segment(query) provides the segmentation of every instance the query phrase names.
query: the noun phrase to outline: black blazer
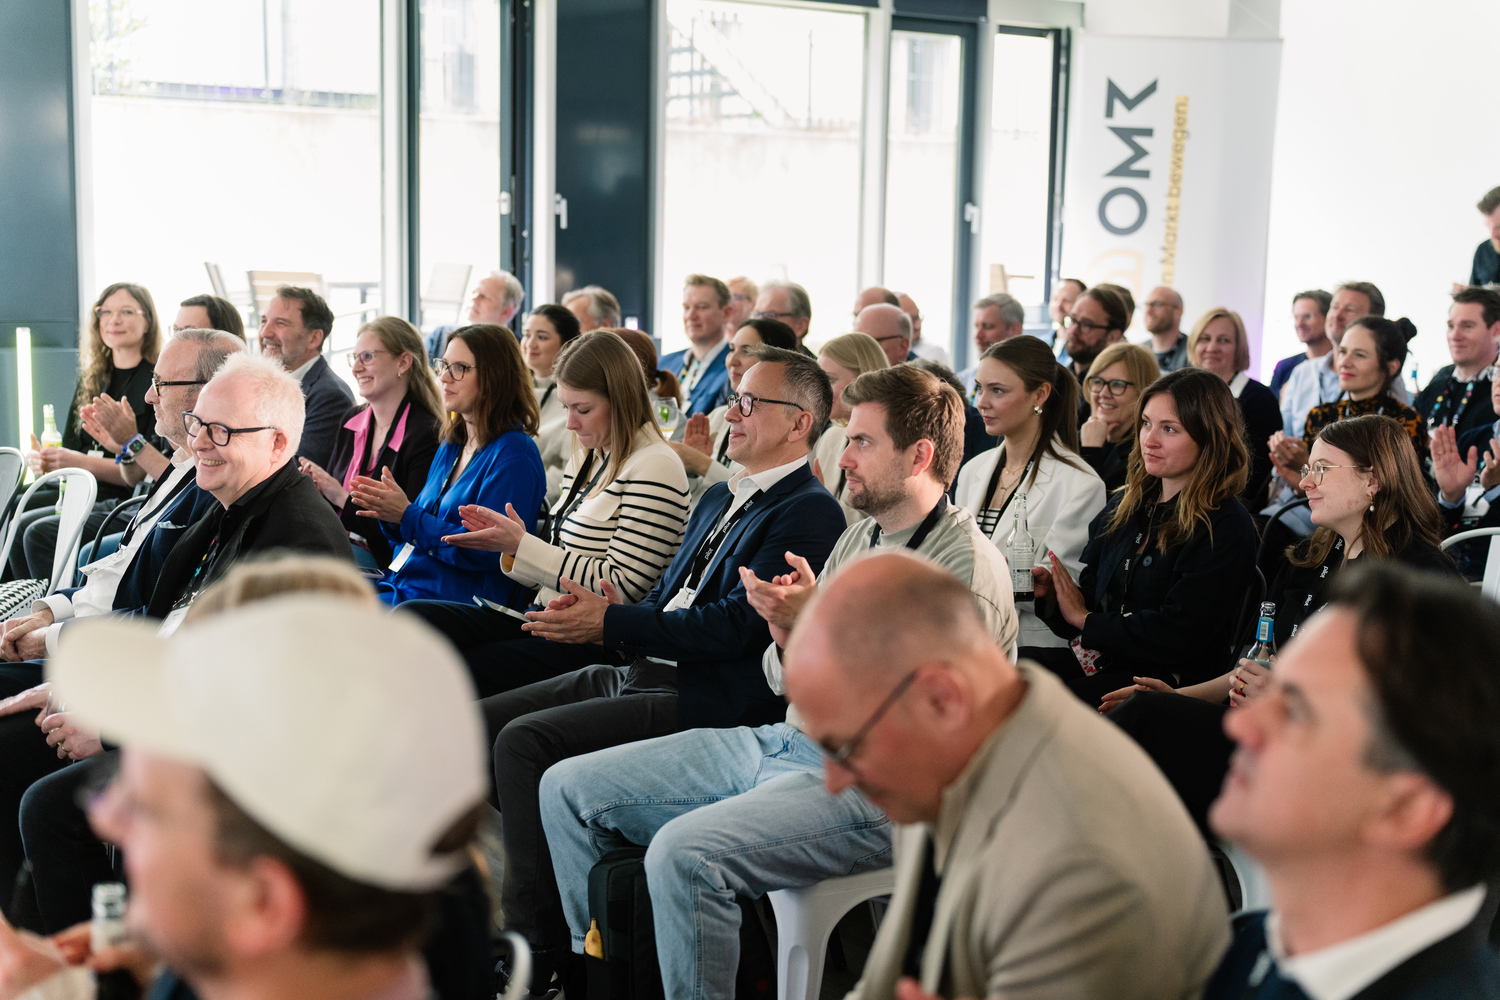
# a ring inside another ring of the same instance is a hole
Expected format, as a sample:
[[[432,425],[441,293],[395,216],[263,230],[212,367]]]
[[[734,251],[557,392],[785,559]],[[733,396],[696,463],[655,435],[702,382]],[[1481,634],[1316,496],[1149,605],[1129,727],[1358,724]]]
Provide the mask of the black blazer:
[[[388,467],[408,498],[415,499],[425,486],[431,464],[437,449],[441,424],[439,419],[420,407],[409,394],[398,409],[393,426],[399,424],[404,412],[406,423],[400,450],[390,447],[390,434],[371,464],[362,467],[378,480],[381,468]],[[364,538],[373,557],[382,569],[387,568],[393,554],[390,543],[376,519],[357,516],[358,507],[351,500],[337,513],[346,530]],[[368,408],[368,404],[360,404],[348,411],[339,425],[326,471],[341,483],[351,463],[355,463],[358,473],[365,455],[354,455],[356,433],[345,424]]]
[[[682,728],[756,726],[785,720],[786,702],[769,689],[760,660],[771,639],[766,622],[749,604],[738,568],[748,565],[762,581],[792,571],[784,556],[787,550],[803,556],[818,573],[847,525],[841,507],[804,465],[782,479],[735,524],[719,551],[725,554],[709,565],[693,606],[668,612],[662,610],[682,588],[702,543],[713,533],[734,498],[726,483],[717,483],[706,492],[694,510],[677,553],[653,591],[638,605],[611,605],[605,612],[603,646],[631,657],[652,656],[676,661],[680,724]]]
[[[333,372],[325,357],[320,355],[302,379],[301,387],[305,403],[305,418],[302,436],[296,451],[297,457],[306,457],[327,470],[335,438],[348,410],[354,403],[354,395],[348,385]]]
[[[224,575],[242,556],[279,548],[303,554],[326,555],[353,562],[348,536],[329,505],[309,479],[301,473],[295,460],[289,462],[226,509],[220,507],[189,527],[169,553],[147,607],[143,611],[152,618],[164,618],[193,582],[194,572],[207,553],[208,558],[199,592]]]
[[[1257,507],[1264,503],[1273,469],[1267,441],[1275,433],[1283,429],[1283,421],[1277,397],[1267,386],[1251,378],[1243,388],[1237,401],[1245,424],[1245,439],[1250,459],[1250,468],[1246,489],[1241,495],[1251,504]]]
[[[1254,575],[1257,534],[1250,515],[1238,498],[1226,499],[1186,541],[1162,553],[1154,542],[1137,560],[1122,607],[1105,609],[1110,580],[1135,548],[1137,532],[1146,526],[1144,509],[1129,525],[1111,534],[1105,529],[1124,494],[1115,494],[1094,521],[1081,558],[1085,565],[1078,582],[1090,613],[1081,634],[1083,647],[1103,653],[1098,663],[1101,672],[1154,677],[1176,684],[1189,684],[1215,677],[1229,665],[1236,620]],[[1038,601],[1038,614],[1058,635],[1068,639],[1080,634],[1060,616],[1054,601]]]
[[[1108,441],[1098,447],[1081,447],[1080,455],[1105,483],[1107,493],[1112,493],[1125,485],[1128,474],[1128,463],[1132,448],[1129,439],[1117,445]]]

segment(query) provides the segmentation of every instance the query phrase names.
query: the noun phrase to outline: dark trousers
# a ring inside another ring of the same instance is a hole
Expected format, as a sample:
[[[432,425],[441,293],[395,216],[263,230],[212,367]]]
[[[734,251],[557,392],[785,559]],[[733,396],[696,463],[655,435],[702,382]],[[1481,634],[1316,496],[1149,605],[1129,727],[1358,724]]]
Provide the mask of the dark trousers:
[[[591,664],[615,662],[617,658],[598,646],[561,644],[534,637],[521,630],[521,620],[489,608],[446,601],[414,600],[401,603],[400,609],[418,615],[450,641],[464,657],[479,697],[487,698]]]
[[[20,830],[44,933],[53,934],[90,918],[92,886],[97,883],[118,880],[107,847],[92,833],[80,798],[86,789],[102,781],[118,766],[119,750],[113,750],[88,760],[76,762],[34,782],[22,797],[20,809]]]
[[[35,722],[38,711],[27,711],[0,717],[0,905],[13,923],[17,919],[14,901],[17,878],[25,859],[19,824],[20,799],[34,782],[67,765],[46,742],[45,736]]]
[[[1105,670],[1091,676],[1084,673],[1074,653],[1067,647],[1023,647],[1018,650],[1018,658],[1033,660],[1063,680],[1070,690],[1088,705],[1097,709],[1106,694],[1132,684],[1133,680],[1128,671]]]
[[[1108,717],[1141,745],[1165,775],[1206,837],[1213,838],[1206,819],[1209,808],[1220,793],[1234,745],[1224,732],[1223,722],[1228,706],[1174,693],[1156,692],[1137,692],[1110,712]]]
[[[506,862],[501,905],[507,928],[528,936],[534,948],[560,954],[569,950],[569,938],[539,812],[538,789],[543,772],[560,760],[615,746],[679,731],[674,668],[643,661],[629,666],[594,665],[482,700],[481,707],[494,740],[494,771],[498,805],[502,814]]]
[[[41,683],[44,679],[42,659],[0,664],[0,700],[21,693]]]
[[[18,515],[17,543],[11,553],[9,564],[11,577],[15,579],[49,579],[52,571],[60,520],[50,504],[44,507],[32,507]],[[113,506],[114,501],[96,503],[88,516],[81,537],[82,545],[91,542]]]

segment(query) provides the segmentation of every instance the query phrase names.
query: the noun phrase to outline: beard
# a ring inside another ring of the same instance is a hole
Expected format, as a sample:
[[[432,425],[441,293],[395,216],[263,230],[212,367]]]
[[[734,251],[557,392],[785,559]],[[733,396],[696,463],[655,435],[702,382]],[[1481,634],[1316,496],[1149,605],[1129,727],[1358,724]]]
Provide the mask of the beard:
[[[863,481],[851,480],[848,485],[847,502],[853,507],[872,517],[876,517],[896,507],[907,499],[906,493],[899,486],[891,485],[873,484]]]

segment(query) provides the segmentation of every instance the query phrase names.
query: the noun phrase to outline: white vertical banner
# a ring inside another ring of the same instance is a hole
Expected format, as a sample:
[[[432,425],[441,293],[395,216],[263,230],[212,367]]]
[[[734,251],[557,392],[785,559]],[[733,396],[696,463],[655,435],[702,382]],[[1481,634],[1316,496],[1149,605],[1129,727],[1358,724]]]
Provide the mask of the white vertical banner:
[[[1242,315],[1251,338],[1252,375],[1259,371],[1273,144],[1281,41],[1110,37],[1082,35],[1076,43],[1070,102],[1064,208],[1063,277],[1078,277],[1090,285],[1110,281],[1130,289],[1137,299],[1137,318],[1146,293],[1160,284],[1175,288],[1184,298],[1183,332],[1207,309],[1224,305]],[[1138,317],[1127,337],[1138,342],[1148,337]]]

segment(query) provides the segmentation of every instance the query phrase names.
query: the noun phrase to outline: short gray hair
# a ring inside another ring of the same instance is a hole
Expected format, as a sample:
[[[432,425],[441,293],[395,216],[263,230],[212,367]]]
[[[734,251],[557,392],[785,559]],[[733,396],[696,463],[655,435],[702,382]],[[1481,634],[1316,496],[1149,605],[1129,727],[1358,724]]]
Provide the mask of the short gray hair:
[[[211,379],[229,356],[245,349],[244,339],[222,330],[193,328],[174,331],[169,340],[193,344],[197,349],[194,378],[205,383]]]
[[[295,453],[299,447],[305,420],[305,406],[301,386],[277,360],[241,351],[228,356],[213,376],[213,381],[241,379],[251,384],[253,391],[253,408],[256,419],[261,425],[278,428],[287,436],[290,453]]]
[[[494,270],[487,277],[499,280],[502,286],[501,299],[502,308],[507,309],[518,308],[525,296],[524,287],[515,275],[503,270]]]
[[[801,405],[812,415],[813,423],[808,438],[809,449],[814,445],[829,420],[833,399],[830,379],[816,360],[800,352],[766,345],[749,348],[749,353],[758,361],[783,365],[785,390],[790,396],[790,401]]]
[[[773,280],[765,283],[760,290],[761,295],[774,290],[783,290],[787,292],[788,298],[788,310],[793,317],[811,319],[810,296],[804,287],[794,282],[782,280]]]
[[[974,311],[992,307],[999,308],[1001,321],[1006,324],[1023,324],[1025,319],[1025,310],[1021,303],[1012,296],[1006,293],[994,293],[978,300],[973,307]]]
[[[588,312],[593,319],[608,326],[617,327],[621,324],[621,308],[616,297],[601,286],[589,285],[566,294],[560,303],[565,307],[577,299],[586,298],[588,302]]]

